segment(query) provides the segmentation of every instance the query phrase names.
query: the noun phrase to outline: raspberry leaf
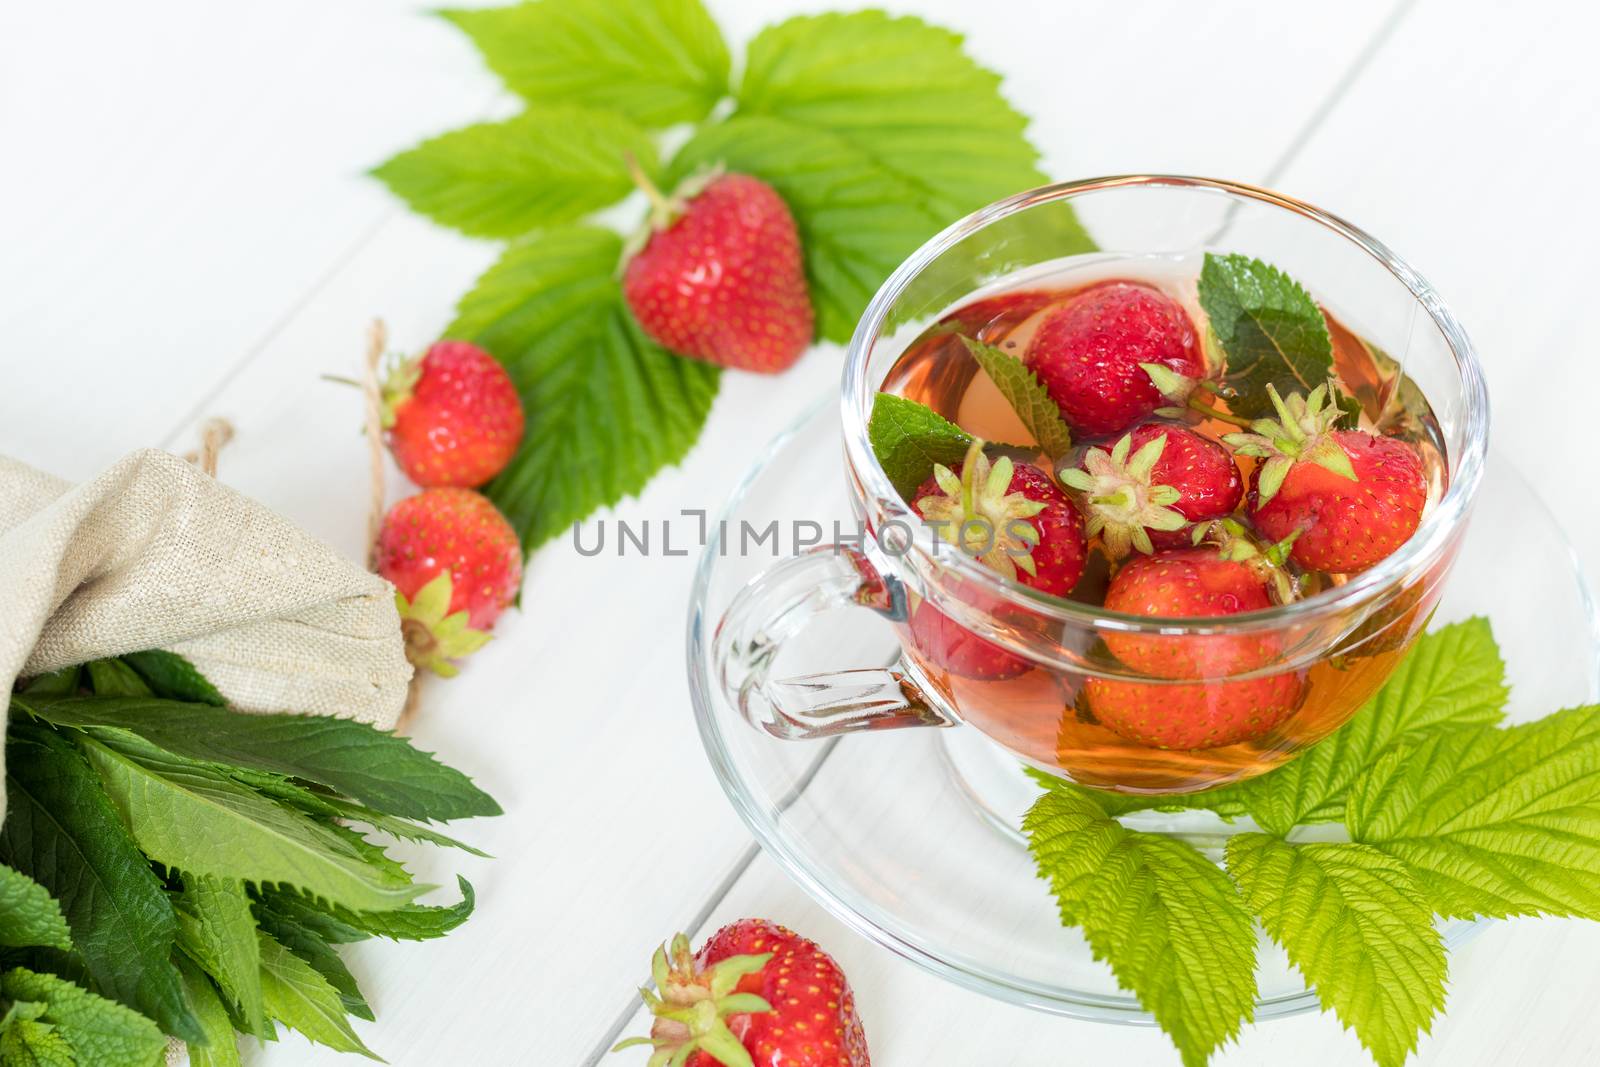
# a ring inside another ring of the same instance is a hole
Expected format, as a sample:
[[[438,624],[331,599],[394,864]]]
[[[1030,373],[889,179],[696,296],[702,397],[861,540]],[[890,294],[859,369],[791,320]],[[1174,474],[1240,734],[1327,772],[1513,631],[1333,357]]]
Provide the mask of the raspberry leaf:
[[[166,1032],[187,1038],[201,1036],[198,1023],[186,1004],[177,973],[170,960],[177,924],[172,904],[88,764],[69,741],[37,724],[14,720],[8,730],[6,768],[7,808],[0,834],[0,860],[38,881],[59,901],[78,955],[97,989],[157,1021]],[[43,999],[16,995],[14,999]]]
[[[440,14],[468,34],[491,67],[510,88],[533,104],[569,103],[614,111],[653,129],[704,118],[727,92],[730,57],[719,29],[698,0],[541,0],[488,10],[446,10]]]
[[[1285,948],[1293,964],[1316,990],[1321,1004],[1355,1032],[1380,1067],[1400,1067],[1444,1004],[1447,965],[1444,947],[1427,900],[1402,862],[1368,845],[1323,843],[1294,845],[1266,835],[1250,833],[1230,838],[1226,850],[1227,870],[1267,933]]]
[[[767,116],[839,136],[909,187],[934,218],[935,229],[992,201],[1045,182],[1036,151],[1023,134],[1028,120],[1008,104],[999,91],[1000,78],[964,54],[961,36],[913,17],[892,17],[878,10],[796,17],[763,30],[749,44],[745,71],[737,94],[738,114]]]
[[[1467,726],[1432,733],[1386,753],[1351,787],[1345,820],[1353,839],[1373,845],[1407,864],[1438,914],[1454,917],[1550,914],[1600,919],[1600,704],[1564,710],[1537,721],[1505,729]]]
[[[1381,690],[1345,726],[1283,767],[1226,790],[1240,798],[1247,812],[1265,829],[1282,835],[1300,823],[1338,821],[1345,813],[1345,798],[1352,783],[1391,745],[1444,726],[1490,724],[1499,722],[1508,695],[1504,666],[1487,620],[1479,617],[1445,626],[1420,638]]]
[[[1256,990],[1255,967],[1256,937],[1252,921],[1233,883],[1213,862],[1187,844],[1170,837],[1127,830],[1109,816],[1086,790],[1048,788],[1025,816],[1023,826],[1040,875],[1049,882],[1065,925],[1081,927],[1097,958],[1108,962],[1122,987],[1132,990],[1176,1044],[1186,1067],[1200,1067],[1252,1017]]]
[[[655,147],[647,133],[617,113],[553,104],[533,108],[509,121],[474,125],[443,134],[389,159],[371,172],[416,212],[473,237],[516,238],[538,227],[571,221],[623,198],[633,187],[625,159],[631,154],[645,170],[655,169]]]
[[[615,274],[622,242],[614,233],[594,227],[574,226],[546,230],[537,239],[510,247],[461,300],[447,336],[479,343],[506,366],[523,398],[528,428],[518,454],[485,490],[520,534],[529,552],[595,510],[639,492],[655,472],[682,459],[700,431],[718,387],[718,368],[671,355],[644,336],[625,309]]]
[[[60,906],[47,889],[22,872],[0,864],[0,946],[12,947],[41,946],[67,951],[71,950],[71,936]]]
[[[1280,394],[1307,393],[1327,381],[1332,369],[1332,346],[1325,318],[1313,299],[1297,282],[1273,266],[1247,256],[1206,254],[1198,283],[1199,300],[1227,360],[1222,382],[1229,391],[1228,404],[1233,414],[1247,418],[1269,417],[1277,412],[1266,387],[1273,385]]]
[[[997,347],[964,336],[960,338],[974,359],[999,389],[1039,446],[1053,460],[1059,460],[1071,451],[1072,445],[1070,430],[1061,415],[1059,408],[1032,370],[1019,359]]]
[[[0,995],[10,1001],[31,1005],[23,1014],[36,1024],[50,1027],[54,1038],[43,1038],[37,1028],[31,1031],[29,1043],[40,1062],[54,1064],[63,1044],[69,1048],[73,1057],[65,1062],[83,1065],[148,1064],[156,1061],[166,1042],[157,1024],[139,1013],[54,975],[39,973],[17,967],[0,976]],[[194,1039],[201,1040],[205,1036],[197,1024],[191,1028]],[[47,1055],[37,1056],[42,1047]]]

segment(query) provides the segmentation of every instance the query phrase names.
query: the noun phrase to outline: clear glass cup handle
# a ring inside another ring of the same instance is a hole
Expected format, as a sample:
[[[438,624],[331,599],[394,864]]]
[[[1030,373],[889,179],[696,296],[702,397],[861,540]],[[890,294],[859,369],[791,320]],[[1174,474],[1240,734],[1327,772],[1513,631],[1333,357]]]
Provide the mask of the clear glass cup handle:
[[[867,667],[776,679],[769,674],[783,646],[821,613],[844,606],[858,606],[899,622],[906,618],[906,593],[898,579],[881,574],[862,553],[842,546],[824,546],[779,562],[739,592],[724,614],[713,637],[713,661],[720,686],[748,722],[782,739],[817,739],[854,731],[911,726],[950,726],[956,721],[937,709],[907,672],[903,659],[885,667]]]

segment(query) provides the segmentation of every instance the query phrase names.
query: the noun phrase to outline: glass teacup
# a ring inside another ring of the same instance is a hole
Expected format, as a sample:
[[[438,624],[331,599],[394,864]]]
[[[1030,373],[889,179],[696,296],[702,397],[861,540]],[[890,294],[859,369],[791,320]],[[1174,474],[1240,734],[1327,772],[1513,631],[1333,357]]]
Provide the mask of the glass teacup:
[[[1427,623],[1455,554],[1482,474],[1489,409],[1481,369],[1463,329],[1419,275],[1366,233],[1309,205],[1254,187],[1196,178],[1132,176],[1053,185],[1014,196],[959,221],[915,252],[876,293],[852,338],[842,385],[845,475],[862,536],[784,560],[751,583],[730,606],[715,632],[714,657],[721,684],[749,722],[779,737],[802,739],[887,727],[970,725],[1033,767],[1085,785],[1138,793],[1190,792],[1246,778],[1275,767],[1345,723],[1383,683]],[[1300,600],[1221,618],[1152,618],[1121,614],[1091,603],[1045,595],[1000,574],[937,535],[897,491],[874,454],[867,428],[874,400],[886,384],[895,389],[907,346],[950,311],[1053,271],[1092,261],[1137,276],[1142,267],[1191,260],[1207,249],[1256,256],[1290,273],[1389,362],[1392,390],[1415,390],[1426,399],[1438,459],[1437,492],[1411,539],[1386,559]],[[1154,704],[1222,704],[1264,685],[1290,702],[1282,719],[1247,740],[1201,748],[1164,748],[1134,740],[1097,722],[1090,696],[1123,688]],[[902,650],[896,663],[784,678],[772,676],[784,643],[820,614],[847,604],[878,612],[895,624]],[[1220,642],[1253,648],[1233,672],[1181,679],[1145,674],[1127,664],[1194,652]],[[913,613],[936,608],[941,644],[973,642],[1008,667],[977,678],[931,652],[927,627],[912,628]],[[1062,205],[1069,205],[1104,251],[1067,258],[1079,238]]]

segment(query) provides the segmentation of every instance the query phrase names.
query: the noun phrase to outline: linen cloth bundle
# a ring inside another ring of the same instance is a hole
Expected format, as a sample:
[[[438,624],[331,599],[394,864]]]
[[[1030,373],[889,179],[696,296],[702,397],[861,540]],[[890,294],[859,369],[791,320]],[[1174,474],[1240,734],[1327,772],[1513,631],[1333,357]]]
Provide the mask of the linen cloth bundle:
[[[0,456],[0,652],[0,691],[9,692],[14,680],[109,656],[161,647],[187,658],[240,711],[288,711],[346,717],[390,728],[404,707],[411,668],[405,658],[392,587],[271,511],[168,453],[144,449],[123,458],[92,480],[77,486]]]

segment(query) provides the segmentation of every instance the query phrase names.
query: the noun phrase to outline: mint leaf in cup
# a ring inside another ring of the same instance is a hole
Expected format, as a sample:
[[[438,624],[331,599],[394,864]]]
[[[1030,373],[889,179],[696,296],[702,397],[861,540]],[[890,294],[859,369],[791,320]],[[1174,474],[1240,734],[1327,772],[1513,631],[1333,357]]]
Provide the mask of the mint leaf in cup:
[[[1226,360],[1222,385],[1231,390],[1227,402],[1233,414],[1246,419],[1272,416],[1274,409],[1267,388],[1271,384],[1282,395],[1308,392],[1326,382],[1333,369],[1332,344],[1324,315],[1309,293],[1287,274],[1260,260],[1236,254],[1222,255],[1206,253],[1198,284],[1199,300]]]
[[[963,342],[974,359],[997,387],[1045,454],[1057,462],[1071,451],[1072,441],[1070,430],[1061,414],[1060,408],[1032,370],[1017,357],[995,346],[962,336]]]

